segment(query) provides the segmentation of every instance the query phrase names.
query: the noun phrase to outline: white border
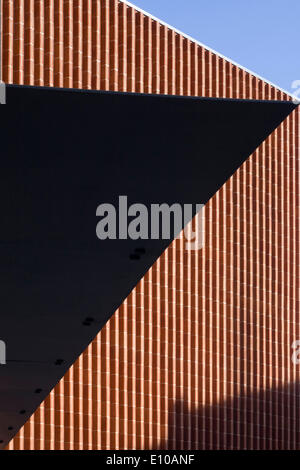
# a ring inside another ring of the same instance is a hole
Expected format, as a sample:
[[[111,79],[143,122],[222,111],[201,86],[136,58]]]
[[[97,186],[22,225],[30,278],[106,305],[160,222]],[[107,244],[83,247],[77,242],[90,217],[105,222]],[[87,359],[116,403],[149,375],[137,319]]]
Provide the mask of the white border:
[[[209,51],[224,59],[234,65],[268,84],[272,86],[278,90],[286,94],[298,102],[299,102],[299,98],[287,91],[278,86],[254,72],[241,65],[227,57],[219,53],[213,49],[179,30],[138,7],[131,3],[126,0],[119,0],[128,6],[138,11],[164,26],[165,26],[189,40],[195,43]]]

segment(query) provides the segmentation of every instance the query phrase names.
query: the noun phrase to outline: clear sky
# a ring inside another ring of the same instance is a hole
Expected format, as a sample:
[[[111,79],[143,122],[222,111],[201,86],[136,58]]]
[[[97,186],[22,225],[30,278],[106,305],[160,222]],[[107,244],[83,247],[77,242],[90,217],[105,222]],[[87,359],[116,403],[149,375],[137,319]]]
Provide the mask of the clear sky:
[[[300,0],[131,0],[132,3],[208,46],[284,89],[292,93],[292,82],[300,79]]]

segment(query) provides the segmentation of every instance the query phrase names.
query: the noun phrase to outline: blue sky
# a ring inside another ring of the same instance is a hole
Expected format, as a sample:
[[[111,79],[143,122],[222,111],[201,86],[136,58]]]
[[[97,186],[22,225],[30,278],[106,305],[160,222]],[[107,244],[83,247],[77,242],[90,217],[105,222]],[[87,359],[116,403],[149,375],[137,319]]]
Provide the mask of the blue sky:
[[[293,81],[300,80],[300,0],[131,0],[132,3],[203,43],[284,89],[293,93],[291,86]]]

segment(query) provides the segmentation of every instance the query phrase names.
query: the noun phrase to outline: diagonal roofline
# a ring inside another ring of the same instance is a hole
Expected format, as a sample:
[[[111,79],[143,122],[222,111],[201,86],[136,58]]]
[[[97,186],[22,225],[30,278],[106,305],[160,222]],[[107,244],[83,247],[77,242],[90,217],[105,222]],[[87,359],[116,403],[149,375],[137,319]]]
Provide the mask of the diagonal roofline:
[[[257,78],[272,86],[298,102],[299,102],[299,97],[297,97],[291,93],[275,84],[269,80],[268,80],[256,73],[245,67],[233,60],[227,57],[201,42],[174,27],[144,10],[130,2],[126,0],[120,0],[121,2],[134,9],[142,13],[155,21],[160,23],[161,25],[165,26],[189,40],[195,43],[209,51],[215,54],[219,57],[224,59],[234,65]]]

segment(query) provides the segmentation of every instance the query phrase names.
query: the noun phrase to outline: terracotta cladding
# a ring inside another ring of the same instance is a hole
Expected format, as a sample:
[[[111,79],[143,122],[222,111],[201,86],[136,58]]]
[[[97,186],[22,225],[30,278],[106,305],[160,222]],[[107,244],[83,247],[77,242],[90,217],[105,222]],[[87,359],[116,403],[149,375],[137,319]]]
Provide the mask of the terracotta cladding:
[[[299,284],[299,108],[262,145],[205,206],[205,247],[197,253],[183,250],[183,236],[176,240],[156,263],[9,445],[10,449],[300,449],[300,369],[291,360],[291,344],[300,337],[298,288]],[[8,83],[202,96],[288,100],[290,96],[122,2],[113,0],[3,0],[3,80]]]

